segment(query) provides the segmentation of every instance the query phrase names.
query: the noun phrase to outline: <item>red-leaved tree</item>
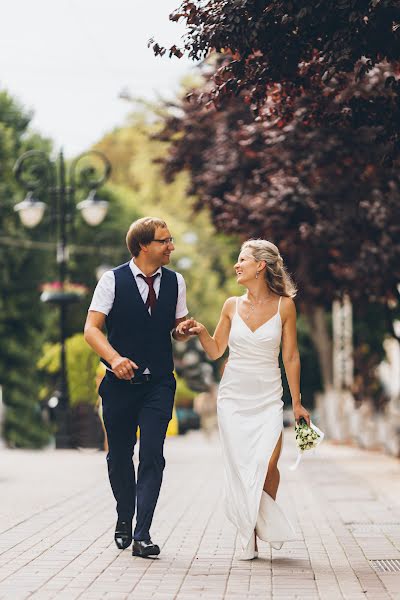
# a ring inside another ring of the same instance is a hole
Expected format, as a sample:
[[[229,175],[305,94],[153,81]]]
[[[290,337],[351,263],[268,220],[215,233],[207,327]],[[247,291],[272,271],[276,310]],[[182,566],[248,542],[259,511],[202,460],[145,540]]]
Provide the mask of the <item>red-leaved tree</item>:
[[[326,325],[325,310],[330,308],[333,299],[346,291],[360,308],[371,302],[380,302],[387,312],[387,327],[391,328],[392,320],[388,306],[399,298],[397,287],[400,277],[400,174],[395,168],[381,163],[379,158],[385,151],[385,143],[376,144],[376,127],[361,126],[355,130],[350,123],[336,128],[330,122],[317,126],[304,120],[306,96],[297,98],[289,125],[281,120],[260,119],[255,122],[251,108],[241,95],[224,104],[223,110],[201,107],[198,102],[182,103],[179,114],[175,109],[166,122],[162,137],[170,142],[170,151],[165,166],[166,177],[170,178],[184,168],[190,173],[191,192],[197,198],[196,209],[208,208],[217,228],[226,233],[240,234],[243,238],[260,237],[270,239],[277,244],[299,286],[299,305],[311,324],[310,331],[319,354],[325,387],[332,384],[330,337]],[[360,83],[349,75],[342,93],[344,103],[351,97],[366,99],[393,93],[385,85],[387,65],[376,66]],[[206,79],[203,88],[193,92],[194,100],[208,91],[211,84]],[[277,105],[283,101],[278,91],[274,100]],[[337,96],[332,94],[330,102],[337,103]]]
[[[186,27],[186,34],[182,47],[174,46],[168,49],[150,39],[155,54],[168,54],[180,57],[185,53],[194,60],[201,60],[213,54],[221,58],[213,77],[213,82],[202,99],[219,106],[242,91],[257,113],[263,105],[264,118],[279,118],[286,124],[296,117],[296,108],[299,98],[305,98],[302,117],[305,121],[325,125],[329,123],[337,128],[351,126],[355,128],[373,125],[378,128],[372,133],[385,142],[385,158],[395,156],[400,148],[400,87],[399,72],[400,50],[400,3],[396,0],[276,0],[208,0],[184,0],[170,17],[172,21],[182,20]],[[352,95],[343,100],[342,93],[348,85],[346,75],[353,75],[356,80],[361,79],[377,65],[385,61],[391,67],[385,79],[393,94],[382,92],[368,99]],[[273,98],[278,91],[281,101],[274,105]],[[340,111],[332,100],[339,98]]]

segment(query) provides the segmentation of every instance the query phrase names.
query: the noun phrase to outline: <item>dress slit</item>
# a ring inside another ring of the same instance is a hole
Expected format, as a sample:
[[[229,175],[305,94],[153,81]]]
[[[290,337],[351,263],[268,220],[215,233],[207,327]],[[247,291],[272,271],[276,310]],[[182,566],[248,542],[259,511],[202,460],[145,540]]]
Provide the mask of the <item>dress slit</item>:
[[[257,521],[259,516],[261,500],[264,489],[264,485],[270,462],[275,449],[284,431],[282,430],[278,432],[277,438],[275,442],[272,447],[272,450],[268,456],[268,460],[266,461],[266,465],[263,470],[259,472],[264,473],[263,477],[260,481],[259,486],[259,490],[257,493],[257,497],[256,506],[258,509],[254,515],[254,525],[248,537],[247,541],[242,542],[243,547],[246,547],[250,540],[252,535],[254,535],[254,531],[256,528]],[[282,443],[281,448],[280,455],[282,450]]]
[[[270,456],[267,467],[267,470],[265,475],[263,487],[263,491],[265,491],[264,488],[265,483],[267,479],[268,473],[270,468],[270,464],[272,459],[272,457],[279,443],[280,445],[279,454],[277,458],[277,466],[282,453],[283,441],[283,430],[282,430],[275,445],[271,455]]]

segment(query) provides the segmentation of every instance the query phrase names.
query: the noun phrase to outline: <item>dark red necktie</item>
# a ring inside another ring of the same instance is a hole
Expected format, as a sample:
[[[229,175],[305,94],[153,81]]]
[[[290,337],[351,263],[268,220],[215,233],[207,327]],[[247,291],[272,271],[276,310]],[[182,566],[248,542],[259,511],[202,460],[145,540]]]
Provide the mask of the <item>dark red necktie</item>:
[[[138,273],[138,277],[141,277],[148,284],[149,290],[145,305],[148,310],[149,306],[152,314],[158,300],[157,299],[153,284],[154,284],[155,279],[161,274],[157,273],[155,275],[148,277]]]

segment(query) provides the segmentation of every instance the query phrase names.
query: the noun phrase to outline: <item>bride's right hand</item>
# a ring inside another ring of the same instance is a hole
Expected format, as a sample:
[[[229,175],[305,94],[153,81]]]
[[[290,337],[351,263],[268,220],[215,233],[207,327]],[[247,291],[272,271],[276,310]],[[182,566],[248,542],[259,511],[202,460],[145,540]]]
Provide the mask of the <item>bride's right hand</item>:
[[[183,321],[177,325],[176,330],[178,334],[185,335],[189,334],[192,335],[199,335],[205,328],[203,325],[194,319],[188,319]]]
[[[192,335],[199,335],[206,330],[205,326],[199,322],[193,320],[194,322],[188,329],[188,333],[190,333]]]

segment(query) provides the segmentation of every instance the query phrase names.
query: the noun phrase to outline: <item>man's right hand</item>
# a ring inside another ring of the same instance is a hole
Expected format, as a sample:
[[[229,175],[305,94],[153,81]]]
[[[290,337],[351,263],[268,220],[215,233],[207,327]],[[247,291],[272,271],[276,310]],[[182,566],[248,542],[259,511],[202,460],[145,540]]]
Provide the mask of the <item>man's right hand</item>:
[[[118,379],[131,380],[135,375],[134,370],[139,369],[138,365],[127,357],[122,357],[118,355],[110,362],[111,367],[113,372]]]

